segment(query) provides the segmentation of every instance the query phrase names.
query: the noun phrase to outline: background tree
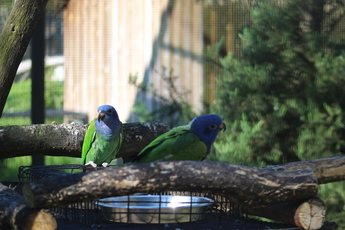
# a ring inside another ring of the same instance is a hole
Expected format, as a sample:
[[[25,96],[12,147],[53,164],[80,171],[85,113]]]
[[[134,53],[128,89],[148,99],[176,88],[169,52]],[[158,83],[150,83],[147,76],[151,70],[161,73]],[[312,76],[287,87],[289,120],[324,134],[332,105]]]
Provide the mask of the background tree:
[[[233,58],[231,54],[220,60],[224,68],[224,75],[219,78],[218,84],[220,88],[217,100],[218,106],[216,110],[231,123],[234,123],[232,139],[243,138],[238,131],[248,132],[247,138],[249,142],[248,150],[251,157],[249,164],[271,164],[289,162],[314,158],[318,158],[345,152],[344,131],[344,115],[342,111],[345,107],[345,89],[344,55],[334,48],[343,45],[342,41],[335,42],[328,31],[321,26],[326,16],[322,11],[325,7],[326,1],[307,1],[293,0],[280,5],[260,4],[252,11],[252,25],[241,33],[243,44],[243,58],[239,60]],[[320,14],[325,16],[322,18],[312,16]]]
[[[340,47],[344,47],[344,41],[339,37],[334,36],[339,22],[344,18],[344,5],[343,1],[307,0],[291,0],[273,4],[258,3],[251,12],[252,20],[250,27],[244,29],[240,34],[242,40],[243,54],[243,59],[234,59],[231,53],[219,60],[224,71],[218,80],[218,90],[216,111],[227,120],[227,124],[230,129],[216,145],[217,152],[213,159],[240,164],[259,166],[325,157],[345,153],[345,132],[344,128],[345,90],[345,56]],[[326,199],[333,204],[327,208],[342,213],[344,205],[343,184],[335,184],[329,187],[333,192],[325,195]],[[327,188],[323,187],[319,191],[326,193]]]

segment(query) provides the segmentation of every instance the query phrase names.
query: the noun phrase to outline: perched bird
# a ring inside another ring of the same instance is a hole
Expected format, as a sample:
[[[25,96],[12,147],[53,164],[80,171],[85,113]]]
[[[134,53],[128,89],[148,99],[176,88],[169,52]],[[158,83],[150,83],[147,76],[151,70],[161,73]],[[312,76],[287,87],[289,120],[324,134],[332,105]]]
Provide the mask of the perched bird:
[[[214,114],[209,114],[196,117],[187,125],[176,127],[158,137],[142,150],[136,157],[131,160],[131,163],[151,162],[158,161],[185,160],[191,160],[200,161],[204,159],[210,151],[211,146],[215,140],[220,130],[225,130],[226,126],[218,115]]]
[[[84,138],[82,149],[82,164],[94,166],[92,167],[96,168],[98,164],[106,168],[115,157],[121,146],[123,138],[123,129],[122,124],[114,107],[107,105],[103,105],[98,107],[98,117],[91,121],[87,129],[86,134]]]

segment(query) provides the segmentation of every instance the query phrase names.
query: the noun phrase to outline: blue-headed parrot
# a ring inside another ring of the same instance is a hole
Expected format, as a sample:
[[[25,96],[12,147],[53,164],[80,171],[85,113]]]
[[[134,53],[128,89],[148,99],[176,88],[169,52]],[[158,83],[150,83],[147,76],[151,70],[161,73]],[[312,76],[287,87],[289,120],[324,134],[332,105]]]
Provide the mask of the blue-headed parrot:
[[[219,115],[213,114],[209,114],[196,117],[187,125],[176,127],[156,138],[139,153],[136,157],[131,160],[131,163],[136,163],[160,161],[189,160],[200,161],[204,159],[210,151],[211,147],[217,136],[220,130],[225,130],[226,126]]]
[[[117,112],[113,106],[107,105],[103,105],[98,107],[98,117],[91,121],[87,129],[84,139],[82,149],[82,164],[86,165],[90,165],[95,168],[99,165],[101,165],[106,168],[115,157],[121,146],[123,138],[123,130],[122,123],[119,119]]]

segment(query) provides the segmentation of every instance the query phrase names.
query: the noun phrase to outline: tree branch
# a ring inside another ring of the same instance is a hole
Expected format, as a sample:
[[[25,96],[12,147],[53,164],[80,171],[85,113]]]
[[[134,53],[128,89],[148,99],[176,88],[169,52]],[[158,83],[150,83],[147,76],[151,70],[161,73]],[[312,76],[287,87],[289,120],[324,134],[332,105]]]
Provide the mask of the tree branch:
[[[216,162],[207,162],[177,161],[175,162],[158,162],[132,165],[116,166],[87,173],[67,174],[42,179],[29,182],[23,186],[23,194],[26,204],[30,207],[40,208],[47,207],[65,205],[78,202],[95,200],[106,197],[114,196],[127,195],[135,193],[148,193],[168,191],[185,191],[210,192],[214,194],[219,194],[230,198],[246,206],[251,207],[265,206],[284,202],[304,199],[316,196],[317,192],[317,181],[311,170],[305,170],[290,172],[275,172],[268,170]]]
[[[312,160],[295,162],[277,165],[273,165],[262,167],[265,169],[276,171],[291,171],[308,169],[312,170],[316,177],[318,182],[318,184],[322,184],[345,180],[345,155],[337,155],[331,157]]]
[[[80,157],[82,145],[87,125],[75,124],[65,124],[53,125],[41,124],[39,125],[28,125],[0,126],[0,147],[1,151],[0,155],[0,159],[22,156],[35,155],[66,156],[73,157]],[[168,125],[158,122],[149,122],[141,123],[138,122],[134,123],[128,123],[124,124],[124,138],[122,146],[117,156],[120,157],[135,157],[141,149],[142,149],[158,136],[166,132],[170,129]]]

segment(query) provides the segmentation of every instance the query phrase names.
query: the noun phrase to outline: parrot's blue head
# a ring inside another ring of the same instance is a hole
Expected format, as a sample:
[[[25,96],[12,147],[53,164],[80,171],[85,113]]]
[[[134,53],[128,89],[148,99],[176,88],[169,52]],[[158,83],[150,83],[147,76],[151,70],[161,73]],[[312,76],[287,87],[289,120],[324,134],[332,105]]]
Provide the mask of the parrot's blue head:
[[[96,128],[97,130],[97,134],[100,135],[100,138],[108,141],[114,138],[116,138],[116,134],[120,133],[122,128],[122,124],[114,107],[113,107],[109,105],[103,105],[98,107],[98,117],[95,123]]]
[[[99,122],[102,121],[106,123],[108,123],[105,121],[114,121],[118,120],[118,115],[114,107],[113,107],[109,105],[103,105],[98,107],[98,120]]]
[[[97,120],[95,124],[97,130],[97,134],[101,135],[105,135],[102,137],[106,139],[110,137],[115,138],[114,134],[119,133],[121,129],[122,126],[115,108],[109,105],[103,105],[98,107],[98,116]]]
[[[190,128],[193,133],[200,137],[201,140],[207,145],[208,149],[209,149],[215,140],[220,130],[226,130],[226,126],[223,122],[221,118],[221,117],[216,114],[209,114],[205,115],[199,116],[193,119],[190,123]]]

